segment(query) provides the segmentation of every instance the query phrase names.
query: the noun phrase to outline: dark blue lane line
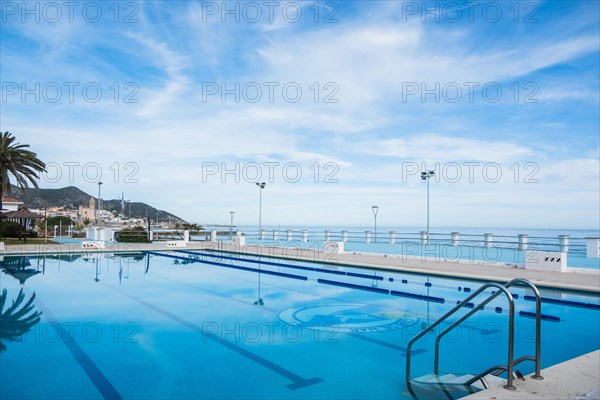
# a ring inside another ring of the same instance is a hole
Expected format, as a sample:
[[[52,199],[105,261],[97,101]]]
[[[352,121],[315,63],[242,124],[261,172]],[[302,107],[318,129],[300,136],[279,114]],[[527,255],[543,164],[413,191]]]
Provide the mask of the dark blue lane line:
[[[395,296],[411,298],[411,299],[424,300],[429,301],[427,302],[445,303],[444,299],[440,297],[431,296],[427,295],[422,295],[413,293],[394,290],[390,290],[390,294]]]
[[[106,377],[89,356],[84,351],[70,334],[39,299],[38,296],[36,303],[43,313],[45,317],[57,331],[61,339],[93,384],[105,400],[121,400],[122,396],[112,385]]]
[[[556,316],[541,313],[540,316],[541,319],[556,322],[560,322],[560,318]],[[525,311],[520,311],[519,314],[520,316],[530,318],[536,318],[537,313]]]
[[[371,275],[364,274],[360,273],[348,272],[345,274],[348,276],[364,278],[368,279],[379,280],[383,280],[383,276]]]
[[[257,363],[266,368],[291,381],[291,384],[286,385],[289,389],[294,390],[306,387],[324,381],[318,377],[306,379],[266,359],[220,337],[212,333],[206,331],[200,327],[182,318],[144,300],[128,293],[116,287],[103,283],[107,287],[112,289],[154,311],[192,330],[201,334],[205,337],[225,347],[252,361]]]
[[[545,297],[541,297],[541,303],[550,303],[564,305],[579,307],[596,309],[600,309],[600,304],[591,303],[587,303],[583,302],[570,300],[556,299]],[[523,299],[530,301],[536,301],[536,296],[525,295]]]
[[[412,293],[386,289],[370,286],[361,285],[324,279],[317,279],[318,283],[331,285],[361,290],[383,294],[391,294],[397,296],[404,297],[431,302],[444,303],[444,299],[440,297],[416,294]],[[231,268],[274,275],[276,276],[291,277],[295,279],[307,280],[307,277],[277,272],[246,267],[236,266],[231,264],[208,261],[193,258],[183,257],[151,251],[145,251],[145,253],[171,258],[186,260],[214,265],[223,266]],[[192,255],[204,255],[200,253],[180,250],[180,252]],[[374,278],[375,276],[362,275],[363,277]],[[240,259],[236,259],[234,260],[241,261]],[[384,277],[376,277],[382,279]]]
[[[151,251],[144,251],[144,253],[151,254],[164,257],[196,262],[206,264],[224,267],[241,270],[258,273],[283,277],[292,279],[303,280],[305,281],[309,279],[304,276],[297,275],[285,273],[274,271],[264,270],[256,268],[244,267],[230,264],[211,261],[202,260],[186,257],[178,256]]]
[[[252,302],[233,297],[207,289],[203,288],[165,276],[153,274],[153,276],[179,284],[228,300],[237,302],[247,306],[254,306]],[[399,351],[406,355],[406,348],[384,341],[365,336],[358,333],[353,333],[339,332],[341,333],[379,345]],[[277,314],[279,311],[273,308],[266,306],[261,306],[260,310],[265,310]],[[412,351],[413,356],[415,356],[428,351],[426,350],[416,349]]]
[[[310,271],[315,271],[316,269],[312,267],[294,265],[276,262],[270,261],[263,261],[247,258],[227,256],[201,252],[196,251],[182,250],[174,250],[177,252],[194,255],[211,257],[212,258],[217,258],[221,259],[252,263],[256,264],[260,264],[276,266],[289,268],[294,269]]]
[[[329,273],[339,275],[344,275],[374,280],[383,280],[383,276],[371,275],[359,273],[331,270],[320,268],[316,268],[304,266],[300,266],[284,263],[269,261],[264,261],[241,257],[236,257],[220,255],[195,251],[183,250],[176,250],[176,252],[184,253],[194,255],[205,256],[243,262],[276,266],[281,267],[317,272]]]
[[[363,290],[383,294],[389,294],[389,290],[375,287],[360,285],[353,284],[349,283],[334,281],[323,279],[317,279],[318,283],[326,284],[331,285],[349,288]]]

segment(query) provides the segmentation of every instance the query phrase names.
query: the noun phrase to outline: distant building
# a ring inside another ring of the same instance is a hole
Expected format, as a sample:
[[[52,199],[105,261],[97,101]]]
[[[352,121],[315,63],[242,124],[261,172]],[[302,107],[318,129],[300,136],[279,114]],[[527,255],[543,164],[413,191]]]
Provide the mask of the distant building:
[[[9,197],[3,194],[2,199],[2,208],[1,212],[4,212],[17,211],[19,208],[25,204],[23,202]]]
[[[96,206],[95,203],[95,199],[92,197],[90,197],[88,207],[80,206],[82,205],[79,206],[78,215],[78,222],[81,223],[87,218],[90,222],[90,223],[94,223],[95,221],[95,210]]]

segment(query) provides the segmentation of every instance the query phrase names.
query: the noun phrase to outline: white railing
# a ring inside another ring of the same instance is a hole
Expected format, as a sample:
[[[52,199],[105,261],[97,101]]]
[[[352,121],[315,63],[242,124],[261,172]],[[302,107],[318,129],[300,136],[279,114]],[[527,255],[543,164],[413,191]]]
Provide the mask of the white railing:
[[[474,234],[455,232],[448,233],[424,232],[404,232],[397,230],[383,232],[339,230],[327,229],[322,230],[296,229],[288,229],[283,228],[271,230],[265,229],[260,230],[247,230],[242,233],[250,240],[316,242],[336,241],[341,242],[380,244],[399,244],[408,243],[422,245],[437,245],[509,248],[521,251],[530,250],[569,252],[596,254],[599,238],[580,238],[567,235],[547,236],[531,236],[527,234],[507,235],[497,235],[492,232],[480,234]],[[595,250],[591,252],[586,250],[591,246]]]

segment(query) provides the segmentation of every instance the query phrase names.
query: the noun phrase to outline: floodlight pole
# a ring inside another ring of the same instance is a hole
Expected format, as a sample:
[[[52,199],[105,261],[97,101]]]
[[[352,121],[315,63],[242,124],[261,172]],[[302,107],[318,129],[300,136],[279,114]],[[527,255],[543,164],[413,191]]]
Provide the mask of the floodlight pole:
[[[430,199],[429,182],[431,178],[436,174],[433,170],[430,170],[426,172],[421,172],[421,177],[422,181],[426,181],[427,185],[427,226],[426,230],[427,236],[427,243],[429,243],[430,220]]]
[[[379,207],[379,206],[374,205],[373,207],[372,205],[372,209],[374,216],[374,240],[376,244],[377,242],[377,215]]]
[[[259,239],[261,234],[262,228],[262,190],[265,188],[266,184],[265,182],[256,182],[257,187],[259,187]]]

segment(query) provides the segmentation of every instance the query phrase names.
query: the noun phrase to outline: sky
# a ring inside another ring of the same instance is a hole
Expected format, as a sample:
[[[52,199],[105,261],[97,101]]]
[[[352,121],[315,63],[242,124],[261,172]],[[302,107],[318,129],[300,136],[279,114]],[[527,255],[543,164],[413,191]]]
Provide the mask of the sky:
[[[429,181],[430,227],[478,227],[600,229],[600,1],[443,2],[385,1],[241,1],[1,2],[1,75],[0,130],[13,133],[19,142],[28,144],[48,166],[39,187],[56,188],[73,185],[97,197],[100,180],[102,197],[144,202],[195,223],[228,224],[233,210],[236,225],[257,225],[262,204],[262,225],[355,226],[372,224],[372,205],[377,205],[380,226],[409,227],[426,225],[428,184],[420,179],[421,171],[435,171]],[[255,182],[267,183],[261,193]]]

